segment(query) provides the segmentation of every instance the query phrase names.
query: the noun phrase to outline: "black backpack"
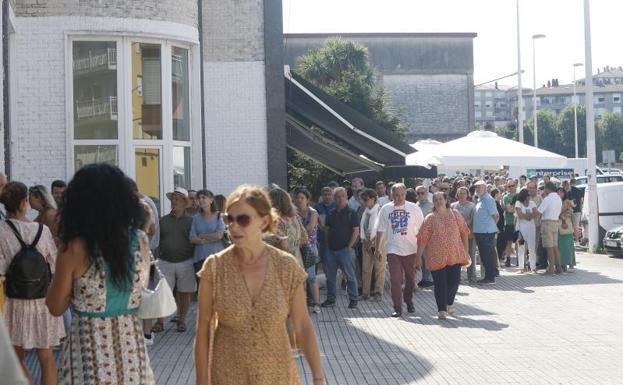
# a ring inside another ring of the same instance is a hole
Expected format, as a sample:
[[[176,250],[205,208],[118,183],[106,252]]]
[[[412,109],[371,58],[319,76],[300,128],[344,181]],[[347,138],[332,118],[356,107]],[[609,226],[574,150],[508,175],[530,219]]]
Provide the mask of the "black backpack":
[[[43,225],[39,224],[37,233],[31,245],[26,245],[14,224],[9,220],[5,221],[13,231],[21,245],[21,248],[13,258],[6,274],[6,280],[5,284],[7,297],[17,299],[39,299],[45,297],[52,278],[50,266],[42,255],[36,248],[43,230]]]

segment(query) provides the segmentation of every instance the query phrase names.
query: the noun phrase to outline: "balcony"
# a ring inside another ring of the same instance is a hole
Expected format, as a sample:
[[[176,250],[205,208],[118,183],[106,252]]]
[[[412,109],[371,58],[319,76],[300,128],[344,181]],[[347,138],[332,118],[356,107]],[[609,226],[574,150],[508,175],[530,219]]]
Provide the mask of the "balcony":
[[[77,120],[115,120],[116,122],[118,116],[117,105],[117,96],[111,96],[109,97],[99,98],[86,101],[76,101],[75,115]]]
[[[73,60],[73,69],[74,75],[78,75],[87,74],[100,71],[105,71],[116,70],[117,66],[117,50],[114,48],[108,48],[104,53],[93,55],[89,51],[89,57],[79,58]]]

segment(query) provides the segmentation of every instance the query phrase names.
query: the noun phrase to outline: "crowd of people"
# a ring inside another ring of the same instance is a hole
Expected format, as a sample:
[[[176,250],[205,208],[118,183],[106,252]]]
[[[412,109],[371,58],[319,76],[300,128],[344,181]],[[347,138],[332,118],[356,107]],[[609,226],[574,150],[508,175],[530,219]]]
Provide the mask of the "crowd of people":
[[[252,384],[296,383],[297,373],[291,349],[302,350],[312,370],[314,385],[325,382],[311,316],[337,305],[338,285],[348,294],[348,308],[357,309],[359,301],[381,301],[388,274],[393,318],[415,312],[415,288],[433,287],[439,320],[452,316],[463,267],[467,270],[467,284],[494,284],[502,266],[510,267],[514,258],[521,274],[545,269],[547,275],[573,271],[575,265],[574,240],[578,238],[582,195],[571,180],[558,186],[549,178],[510,178],[503,172],[478,178],[461,174],[428,180],[414,179],[411,184],[378,181],[367,188],[363,179],[326,183],[314,204],[313,193],[303,186],[287,191],[275,185],[265,187],[241,186],[227,197],[204,190],[194,191],[178,187],[166,194],[172,211],[161,217],[154,199],[140,192],[137,184],[112,165],[98,164],[82,167],[68,184],[55,180],[49,191],[41,184],[29,188],[0,174],[0,272],[5,288],[1,305],[8,334],[25,376],[24,351],[36,349],[44,385],[96,382],[154,384],[146,346],[172,322],[177,332],[187,332],[186,319],[194,297],[198,302],[195,350],[197,383],[204,383],[209,376],[213,384]],[[160,273],[174,291],[177,313],[170,319],[138,319],[142,290],[155,287]],[[27,274],[38,274],[39,287],[32,287],[33,280],[17,279]],[[56,367],[53,348],[61,346],[61,368]],[[326,298],[320,298],[320,277],[325,276]],[[219,318],[215,334],[210,333],[212,321]],[[105,366],[97,363],[102,356],[109,357]],[[38,214],[31,222],[29,208]],[[46,268],[34,271],[35,262]]]

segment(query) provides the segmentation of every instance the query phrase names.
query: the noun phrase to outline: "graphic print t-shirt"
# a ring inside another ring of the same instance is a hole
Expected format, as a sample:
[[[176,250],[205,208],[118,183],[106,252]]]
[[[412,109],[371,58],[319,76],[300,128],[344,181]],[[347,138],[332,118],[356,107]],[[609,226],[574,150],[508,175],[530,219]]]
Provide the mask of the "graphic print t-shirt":
[[[384,232],[385,246],[386,254],[394,254],[403,256],[408,255],[415,254],[417,250],[417,234],[424,220],[421,209],[415,203],[407,202],[400,206],[396,206],[392,201],[382,207],[378,219],[377,232]]]

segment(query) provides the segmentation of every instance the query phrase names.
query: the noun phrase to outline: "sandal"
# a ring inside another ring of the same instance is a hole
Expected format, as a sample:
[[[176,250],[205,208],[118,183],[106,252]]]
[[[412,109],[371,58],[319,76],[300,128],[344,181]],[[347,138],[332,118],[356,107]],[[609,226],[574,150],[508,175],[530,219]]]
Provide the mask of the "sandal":
[[[185,323],[183,322],[178,322],[177,327],[177,332],[186,332],[187,329]]]
[[[158,333],[163,331],[164,330],[163,325],[161,322],[157,322],[152,326],[151,331],[153,333]]]

